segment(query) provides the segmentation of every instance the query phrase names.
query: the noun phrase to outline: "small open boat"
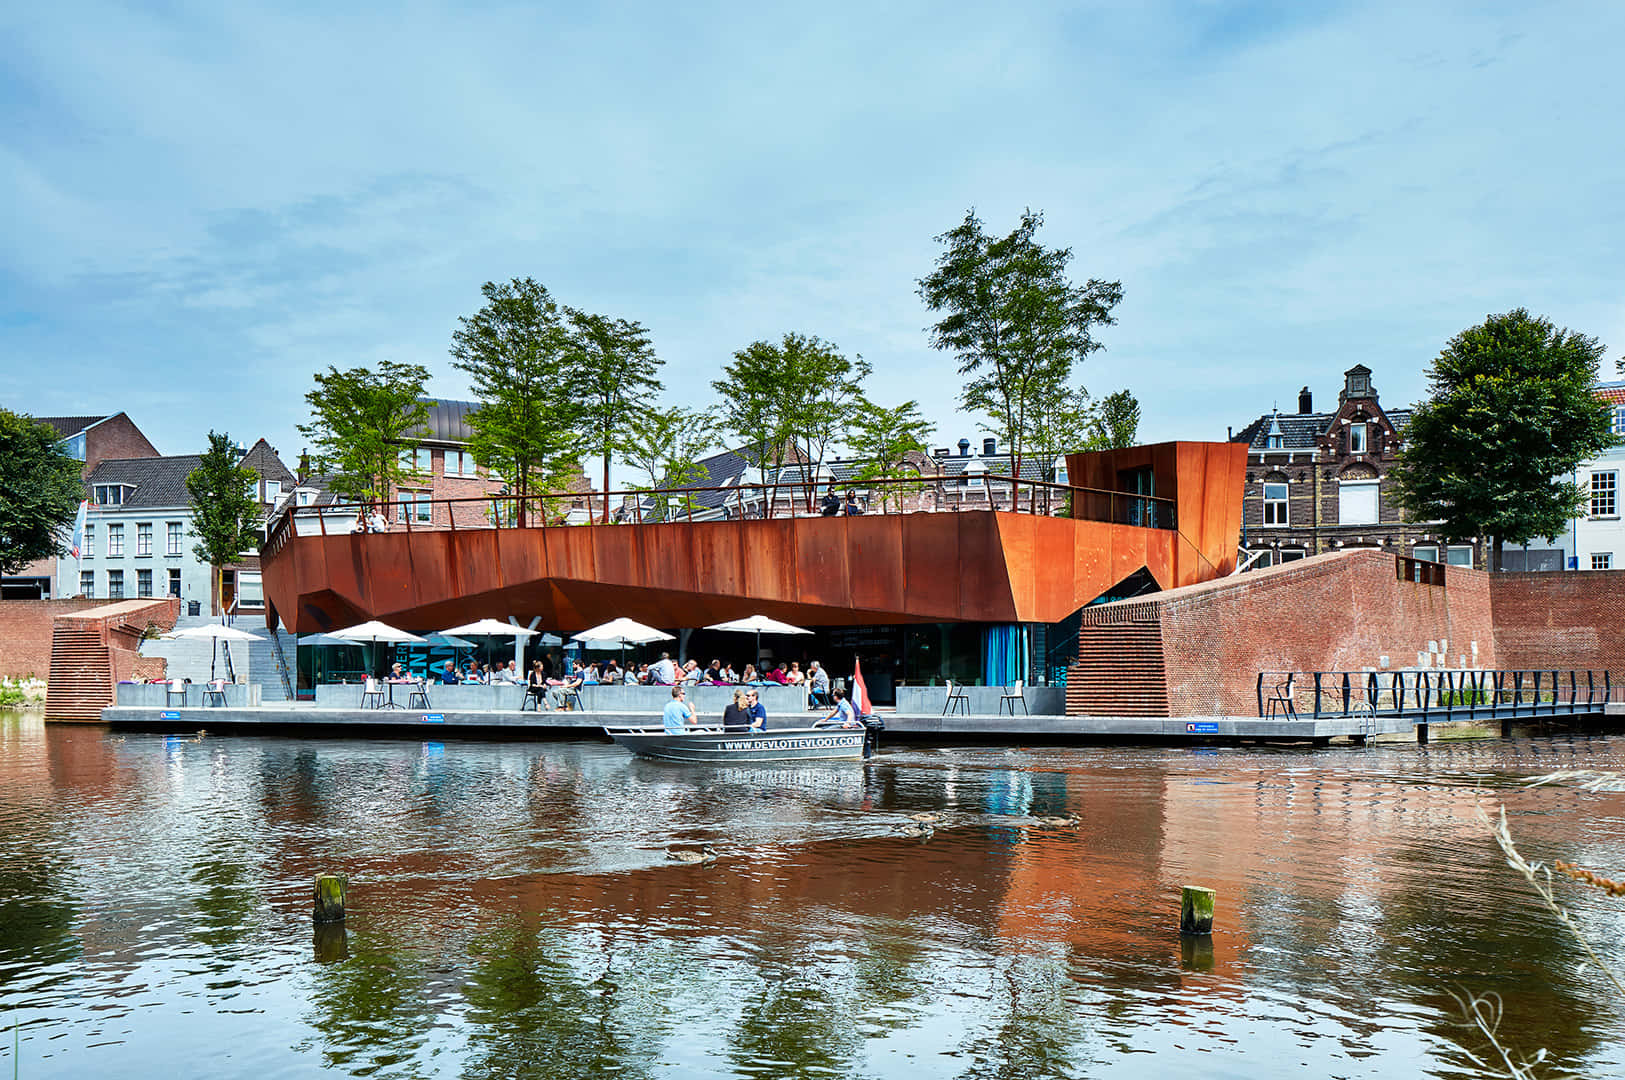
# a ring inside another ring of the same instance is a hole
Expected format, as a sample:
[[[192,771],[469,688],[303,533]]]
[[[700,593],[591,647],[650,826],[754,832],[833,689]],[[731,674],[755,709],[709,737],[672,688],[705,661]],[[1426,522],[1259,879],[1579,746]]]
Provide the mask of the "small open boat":
[[[605,732],[613,741],[637,755],[673,761],[730,764],[754,762],[822,760],[860,760],[869,757],[877,740],[873,729],[849,729],[836,727],[771,729],[767,731],[725,732],[716,728],[698,728],[678,734],[668,733],[659,725],[638,727],[605,727]]]

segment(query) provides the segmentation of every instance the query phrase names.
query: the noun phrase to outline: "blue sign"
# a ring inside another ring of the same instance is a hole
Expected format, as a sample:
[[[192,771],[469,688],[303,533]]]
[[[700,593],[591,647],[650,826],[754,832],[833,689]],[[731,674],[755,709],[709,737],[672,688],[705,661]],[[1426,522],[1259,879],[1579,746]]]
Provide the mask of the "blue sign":
[[[179,712],[173,711],[161,711],[159,715],[159,720],[179,720],[180,716]]]
[[[1186,732],[1196,734],[1218,734],[1220,725],[1216,722],[1190,722],[1186,724]]]
[[[444,718],[443,714],[435,713],[422,714],[421,720],[425,723],[444,723]]]

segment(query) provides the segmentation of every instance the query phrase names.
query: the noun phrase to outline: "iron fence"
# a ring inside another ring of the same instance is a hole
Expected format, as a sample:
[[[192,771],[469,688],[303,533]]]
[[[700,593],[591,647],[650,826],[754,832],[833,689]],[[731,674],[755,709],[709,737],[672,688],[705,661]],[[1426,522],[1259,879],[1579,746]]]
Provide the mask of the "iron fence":
[[[1421,722],[1520,716],[1565,715],[1601,712],[1614,691],[1609,671],[1547,669],[1451,670],[1260,672],[1257,679],[1258,714],[1261,718],[1315,719],[1373,715],[1413,716]]]

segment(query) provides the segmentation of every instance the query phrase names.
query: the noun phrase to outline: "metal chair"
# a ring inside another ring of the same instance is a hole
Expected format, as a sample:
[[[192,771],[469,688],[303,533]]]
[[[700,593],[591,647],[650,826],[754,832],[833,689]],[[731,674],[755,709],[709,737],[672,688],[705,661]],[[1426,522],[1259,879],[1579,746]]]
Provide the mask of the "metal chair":
[[[224,707],[227,703],[226,696],[224,692],[225,680],[221,679],[211,681],[205,684],[203,695],[203,703],[205,707],[213,706]]]
[[[420,678],[415,683],[409,694],[407,709],[417,708],[429,709],[431,707],[426,688],[427,684],[426,679]]]
[[[1014,716],[1014,709],[1016,702],[1021,704],[1024,715],[1029,715],[1024,696],[1024,680],[1017,680],[1010,689],[1001,696],[999,708],[1001,714],[1007,704],[1010,710],[1010,715]]]
[[[559,692],[560,707],[570,705],[574,710],[585,711],[585,707],[581,694],[579,685],[566,684],[558,688]]]
[[[186,705],[188,683],[181,679],[173,679],[166,682],[166,707],[175,703],[173,700],[178,694],[182,708]]]
[[[361,708],[381,708],[384,703],[384,696],[383,691],[377,679],[370,676],[364,680],[360,704]],[[372,700],[371,706],[367,703]]]
[[[946,683],[947,695],[942,715],[948,715],[955,707],[962,707],[964,714],[969,715],[968,695],[965,694],[962,687],[958,687],[949,679]]]
[[[1284,680],[1274,684],[1271,695],[1266,701],[1265,718],[1281,715],[1288,719],[1297,719],[1293,694],[1295,673],[1288,673]]]

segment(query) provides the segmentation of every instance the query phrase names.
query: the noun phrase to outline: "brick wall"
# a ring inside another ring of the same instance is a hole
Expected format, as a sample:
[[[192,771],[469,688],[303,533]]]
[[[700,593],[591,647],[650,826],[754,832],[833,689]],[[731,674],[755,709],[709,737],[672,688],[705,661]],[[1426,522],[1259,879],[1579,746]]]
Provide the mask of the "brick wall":
[[[71,613],[106,604],[106,600],[78,599],[44,600],[0,601],[0,677],[15,678],[32,676],[45,679],[50,667],[52,621],[56,615]]]
[[[1625,570],[1554,573],[1503,573],[1492,576],[1490,592],[1495,614],[1496,650],[1503,667],[1522,669],[1567,669],[1608,670],[1615,685],[1625,685]]]
[[[121,413],[91,428],[86,437],[86,456],[84,476],[88,476],[102,460],[159,457],[158,451],[125,414]]]

